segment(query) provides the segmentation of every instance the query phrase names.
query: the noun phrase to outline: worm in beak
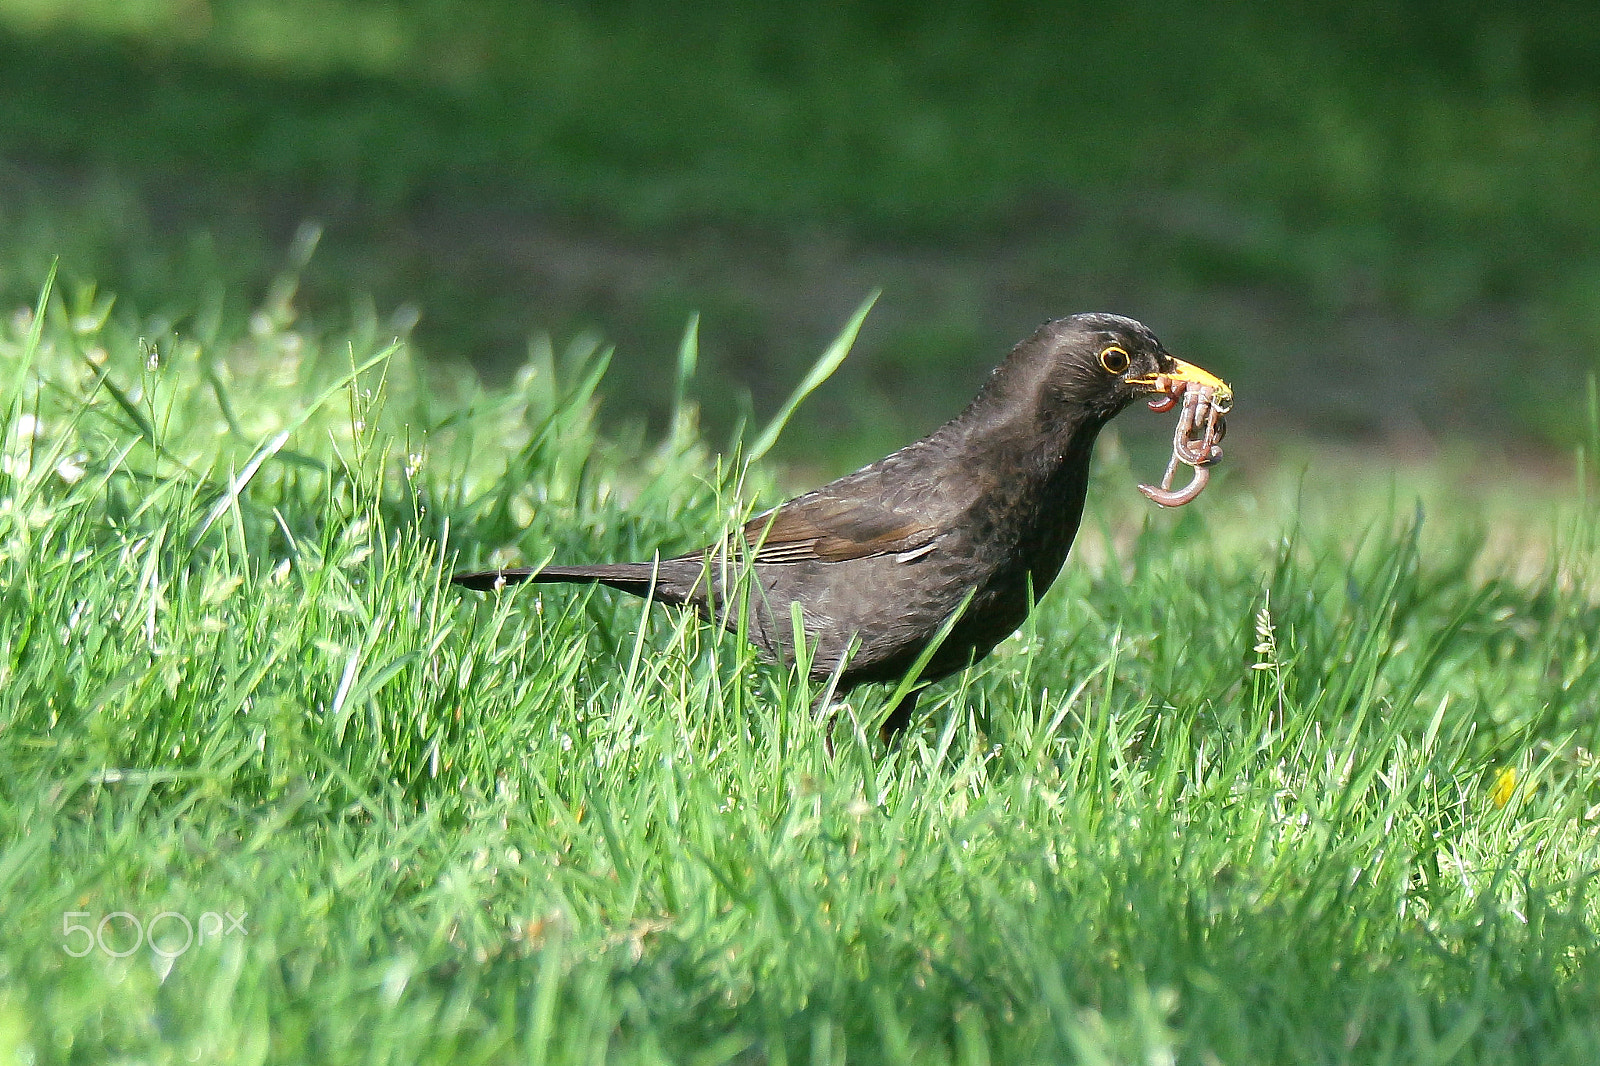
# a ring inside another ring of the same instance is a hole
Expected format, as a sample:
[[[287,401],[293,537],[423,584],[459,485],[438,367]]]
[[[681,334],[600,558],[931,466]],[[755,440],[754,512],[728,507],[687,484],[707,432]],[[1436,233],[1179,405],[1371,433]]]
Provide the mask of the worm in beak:
[[[1147,402],[1152,410],[1164,413],[1181,403],[1180,415],[1174,435],[1172,456],[1159,487],[1139,484],[1140,492],[1162,507],[1176,507],[1190,502],[1199,496],[1209,482],[1210,467],[1222,457],[1220,442],[1226,433],[1225,416],[1232,406],[1232,388],[1211,373],[1177,360],[1174,373],[1157,375],[1138,381],[1158,394]],[[1193,472],[1188,484],[1175,489],[1173,485],[1179,464],[1190,466]]]

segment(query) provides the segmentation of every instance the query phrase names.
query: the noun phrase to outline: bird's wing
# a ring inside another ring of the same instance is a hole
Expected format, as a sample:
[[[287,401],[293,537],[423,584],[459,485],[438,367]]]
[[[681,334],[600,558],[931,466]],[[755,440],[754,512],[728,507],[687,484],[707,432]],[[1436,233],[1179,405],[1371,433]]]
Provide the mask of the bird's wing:
[[[757,548],[757,563],[835,562],[911,551],[929,544],[943,528],[928,515],[889,507],[879,499],[850,498],[847,494],[834,494],[821,491],[802,496],[751,520],[743,527],[746,541]]]

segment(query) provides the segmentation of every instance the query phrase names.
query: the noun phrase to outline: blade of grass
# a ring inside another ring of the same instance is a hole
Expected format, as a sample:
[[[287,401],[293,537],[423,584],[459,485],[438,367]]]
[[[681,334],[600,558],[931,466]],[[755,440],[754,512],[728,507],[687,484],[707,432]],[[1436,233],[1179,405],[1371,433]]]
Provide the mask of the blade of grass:
[[[806,376],[746,452],[744,462],[747,467],[759,461],[771,450],[791,418],[802,402],[834,373],[848,355],[866,317],[881,293],[875,290],[859,307],[839,334],[812,367]]]
[[[295,432],[307,423],[320,408],[367,370],[390,358],[399,347],[398,341],[353,369],[329,386],[296,415],[286,427],[257,449],[255,453],[236,477],[232,478],[228,489],[214,505],[191,538],[191,545],[198,543],[219,517],[235,505],[241,494],[265,462],[279,451]]]

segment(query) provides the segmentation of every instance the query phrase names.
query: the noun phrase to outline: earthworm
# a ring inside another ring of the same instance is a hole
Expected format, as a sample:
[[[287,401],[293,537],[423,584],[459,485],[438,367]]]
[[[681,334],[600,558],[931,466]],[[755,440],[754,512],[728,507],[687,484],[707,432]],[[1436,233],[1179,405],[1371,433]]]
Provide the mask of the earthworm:
[[[1173,454],[1159,487],[1142,484],[1138,486],[1142,493],[1161,507],[1178,507],[1197,498],[1209,482],[1209,467],[1222,457],[1220,443],[1225,433],[1224,415],[1231,406],[1231,398],[1219,402],[1211,386],[1178,383],[1181,387],[1149,401],[1152,410],[1165,411],[1176,405],[1181,394],[1182,406],[1173,440]],[[1181,488],[1173,489],[1173,482],[1180,463],[1191,467],[1193,471],[1190,482]]]

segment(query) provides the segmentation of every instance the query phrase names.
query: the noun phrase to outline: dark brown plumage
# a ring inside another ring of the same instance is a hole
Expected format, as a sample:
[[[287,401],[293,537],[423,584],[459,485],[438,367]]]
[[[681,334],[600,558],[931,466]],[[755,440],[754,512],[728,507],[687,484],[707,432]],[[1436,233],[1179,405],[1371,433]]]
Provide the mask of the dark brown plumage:
[[[921,682],[935,681],[982,657],[1023,622],[1032,598],[1042,596],[1058,574],[1080,525],[1093,445],[1100,430],[1133,399],[1154,397],[1151,406],[1163,409],[1191,386],[1231,401],[1231,390],[1211,374],[1173,358],[1143,324],[1112,314],[1081,314],[1048,323],[1015,347],[964,412],[923,439],[816,490],[803,494],[748,522],[731,552],[720,547],[653,562],[515,568],[458,574],[453,582],[480,591],[520,582],[596,582],[665,603],[690,605],[730,629],[738,623],[737,611],[723,603],[723,593],[743,564],[754,570],[748,594],[748,636],[770,660],[787,661],[793,655],[792,601],[802,607],[806,641],[813,651],[811,677],[823,681],[840,668],[839,691],[869,682],[898,681],[969,594],[967,605],[923,671]],[[915,691],[885,721],[885,737],[908,724]]]

